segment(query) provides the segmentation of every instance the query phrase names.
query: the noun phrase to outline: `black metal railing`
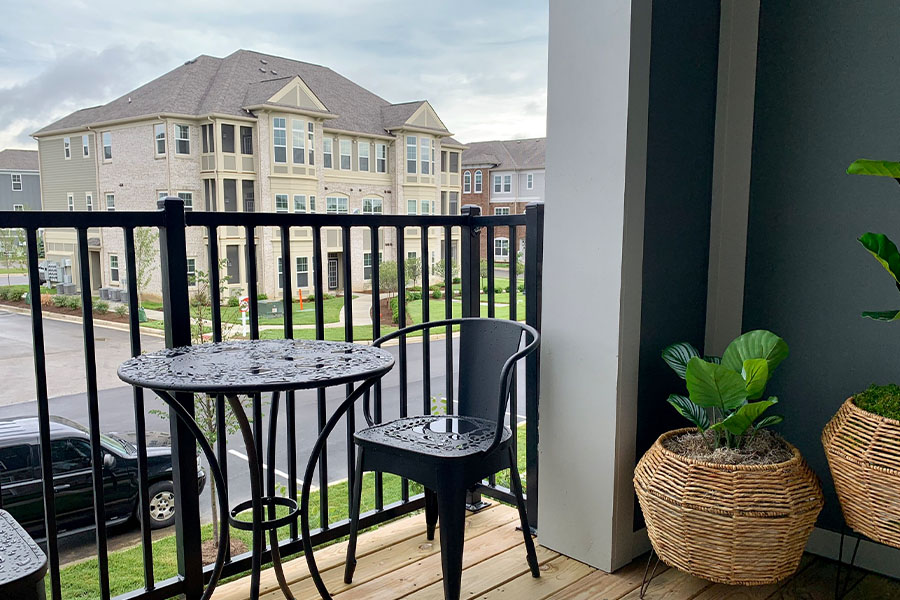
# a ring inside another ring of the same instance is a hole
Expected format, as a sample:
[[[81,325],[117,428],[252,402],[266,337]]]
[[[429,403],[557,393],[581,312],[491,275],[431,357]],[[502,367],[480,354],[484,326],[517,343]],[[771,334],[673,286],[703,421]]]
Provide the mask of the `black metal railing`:
[[[260,337],[258,290],[258,232],[262,227],[279,230],[282,271],[280,290],[284,305],[283,336],[293,338],[292,228],[312,229],[312,286],[315,299],[315,338],[325,339],[323,228],[339,228],[342,235],[344,339],[354,340],[352,300],[353,269],[362,262],[352,252],[351,230],[361,228],[367,233],[371,255],[372,339],[382,336],[379,255],[382,232],[390,232],[395,245],[399,298],[406,288],[406,228],[418,228],[420,238],[418,251],[423,273],[427,274],[431,249],[443,249],[443,314],[431,314],[427,275],[422,277],[422,321],[453,317],[454,302],[460,302],[462,316],[496,316],[494,241],[497,231],[508,230],[509,316],[540,329],[543,243],[543,204],[531,204],[522,215],[481,216],[477,206],[464,206],[459,216],[334,215],[330,214],[186,212],[182,201],[171,197],[161,201],[157,212],[17,212],[0,214],[0,227],[25,230],[29,287],[47,553],[50,565],[49,597],[62,600],[55,497],[50,448],[50,411],[47,383],[47,367],[38,270],[38,235],[49,229],[76,229],[81,295],[89,429],[91,445],[99,586],[102,600],[110,598],[110,588],[97,385],[88,228],[114,228],[124,232],[131,354],[141,354],[135,237],[136,228],[158,227],[166,346],[173,347],[192,343],[187,244],[190,228],[202,228],[208,253],[211,337],[215,342],[223,339],[222,292],[216,271],[220,261],[219,227],[242,229],[251,339]],[[147,451],[144,396],[140,389],[133,390],[139,477],[143,585],[116,598],[152,600],[183,594],[190,599],[199,597],[212,566],[202,563],[200,510],[197,489],[196,442],[179,419],[170,419],[175,489],[179,502],[176,518],[178,576],[156,580],[148,505]],[[533,353],[525,363],[526,489],[531,526],[537,527],[539,354]],[[444,386],[447,413],[454,412],[454,333],[449,327],[441,331],[423,330],[422,347],[422,412],[432,411],[432,336],[443,336],[445,345]],[[375,509],[363,514],[359,523],[366,528],[424,507],[422,494],[411,495],[410,481],[402,480],[400,500],[386,501],[383,475],[375,474]],[[329,519],[327,446],[318,464],[320,527],[311,533],[313,544],[325,543],[349,534],[349,522]],[[298,499],[297,417],[293,401],[286,402],[288,497]],[[407,339],[402,335],[398,346],[399,416],[411,414]],[[483,495],[513,503],[512,493],[491,478],[471,493],[470,502],[476,509]],[[347,474],[353,479],[355,417],[351,410],[346,418]],[[282,557],[302,551],[297,522],[279,545]],[[518,240],[525,239],[524,258],[525,315],[519,312]],[[250,552],[228,557],[223,576],[245,572],[250,566]],[[325,389],[316,391],[317,432],[322,430],[328,417]],[[520,423],[519,389],[512,385],[509,422],[514,432]],[[252,402],[257,444],[262,444],[262,401],[258,397]],[[227,481],[227,436],[218,434],[215,448]],[[487,236],[486,312],[482,310],[482,241]],[[460,296],[454,296],[454,238],[459,242]],[[374,388],[374,418],[384,419],[381,384]],[[216,398],[216,416],[220,432],[225,430],[225,398]],[[194,396],[181,394],[176,399],[193,415]],[[407,323],[406,302],[398,301],[398,327]]]

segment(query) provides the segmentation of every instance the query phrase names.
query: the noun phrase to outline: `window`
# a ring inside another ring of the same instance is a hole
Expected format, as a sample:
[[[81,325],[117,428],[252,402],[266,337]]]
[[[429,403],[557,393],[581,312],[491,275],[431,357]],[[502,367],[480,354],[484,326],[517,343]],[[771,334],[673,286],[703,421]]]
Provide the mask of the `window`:
[[[449,210],[448,214],[453,215],[459,215],[459,197],[458,192],[449,192]]]
[[[441,154],[441,171],[443,172],[447,172],[447,161],[448,163],[447,156],[448,152],[446,151],[442,151]]]
[[[107,211],[115,211],[115,198],[114,194],[106,194],[106,205]]]
[[[474,183],[474,193],[482,193],[482,173],[480,169],[475,172]]]
[[[187,266],[187,273],[188,285],[193,286],[197,284],[196,277],[196,258],[186,258]]]
[[[235,153],[235,129],[234,125],[228,124],[220,124],[222,144],[221,146],[222,152],[229,153]]]
[[[154,127],[155,149],[157,155],[166,155],[166,133],[165,124],[155,124]]]
[[[88,470],[92,464],[90,447],[87,441],[75,438],[66,438],[57,440],[51,441],[51,458],[54,475],[67,474],[75,471]]]
[[[304,123],[302,120],[292,119],[292,160],[293,164],[305,164],[305,132]]]
[[[187,211],[193,211],[193,196],[192,192],[178,192],[177,196],[184,202],[184,209]]]
[[[308,164],[311,166],[315,164],[314,159],[314,122],[307,122],[308,136]]]
[[[68,193],[67,196],[67,205],[68,211],[72,212],[73,211],[75,210],[74,205],[74,196],[72,193]]]
[[[308,257],[296,257],[296,269],[297,287],[300,288],[309,287]]]
[[[362,202],[362,212],[365,214],[383,214],[383,200],[380,198],[364,198]]]
[[[307,205],[306,204],[306,197],[303,195],[293,195],[294,207],[294,213],[305,213]]]
[[[12,191],[22,191],[23,187],[22,182],[22,174],[13,173],[11,175]]]
[[[69,137],[65,137],[63,140],[64,146],[64,158],[68,161],[71,157],[71,141]]]
[[[168,192],[166,191],[158,191],[158,200],[163,200],[168,196]]]
[[[323,138],[323,166],[326,168],[332,168],[333,139],[329,138]]]
[[[414,215],[418,214],[418,205],[417,200],[409,199],[407,202],[407,215]]]
[[[471,193],[471,171],[464,171],[464,182],[463,193]]]
[[[175,127],[176,154],[181,155],[186,155],[190,154],[190,125],[176,124]]]
[[[493,189],[494,193],[500,193],[502,190],[502,179],[501,175],[494,175]]]
[[[494,215],[502,216],[509,215],[510,213],[510,208],[508,207],[495,207],[494,210]]]
[[[13,210],[16,211],[20,212],[24,211],[24,205],[22,204],[13,204]]]
[[[216,192],[216,181],[213,179],[204,179],[204,191],[205,211],[217,211]]]
[[[254,182],[251,180],[242,180],[241,185],[241,191],[243,199],[244,212],[255,212],[255,201]]]
[[[435,167],[435,143],[433,139],[431,142],[431,157],[430,164],[431,172],[432,174],[436,174]]]
[[[274,163],[286,164],[286,119],[281,117],[275,117],[273,120],[273,136],[274,158]]]
[[[431,212],[431,202],[428,200],[422,200],[421,203],[421,214],[424,215],[429,215]]]
[[[22,481],[27,481],[33,479],[33,469],[31,461],[31,446],[27,445],[22,445],[0,448],[0,482],[4,485],[15,482]]]
[[[201,145],[202,153],[210,153],[215,152],[215,135],[214,126],[211,122],[207,124],[201,125]]]
[[[117,282],[120,280],[119,273],[119,263],[117,255],[109,255],[110,275],[111,281]]]
[[[371,280],[372,276],[372,253],[368,252],[363,254],[363,276],[364,280]],[[382,252],[378,252],[378,260],[379,266],[383,261],[383,256]]]
[[[288,212],[288,194],[275,194],[275,206],[276,212]]]
[[[368,172],[369,170],[369,164],[370,144],[367,142],[358,142],[358,167],[359,171]]]
[[[459,173],[459,158],[460,154],[457,152],[451,152],[449,155],[449,161],[450,169],[449,169],[451,173]]]
[[[495,238],[494,243],[494,252],[495,260],[503,262],[509,262],[509,240],[506,238]]]
[[[348,214],[348,197],[326,197],[326,212],[333,214]]]
[[[88,211],[92,211],[93,209],[93,204],[92,193],[88,192],[85,194],[86,210]]]
[[[89,136],[84,134],[82,137],[83,157],[89,157],[90,153]]]
[[[429,168],[429,149],[430,141],[428,138],[422,137],[420,141],[421,169],[421,175],[427,175],[430,173]]]
[[[339,140],[340,160],[340,170],[351,170],[351,158],[352,146],[350,140],[343,139]]]
[[[376,172],[381,173],[387,173],[387,145],[383,143],[375,143],[375,150]]]
[[[283,259],[280,255],[276,260],[277,265],[278,284],[278,288],[283,289],[284,287]]]
[[[511,175],[504,175],[503,178],[503,192],[508,194],[511,190]]]
[[[312,213],[316,213],[316,197],[312,195],[310,196],[309,197],[309,212]]]
[[[526,189],[530,190],[533,189],[534,180],[534,176],[533,173],[528,173],[526,176]]]
[[[417,138],[414,136],[407,136],[406,140],[407,150],[407,173],[412,174],[416,174],[417,150]]]
[[[240,126],[240,133],[241,153],[245,155],[253,155],[253,148],[252,127],[246,126]]]
[[[111,132],[102,132],[103,156],[104,160],[112,160],[112,155]]]

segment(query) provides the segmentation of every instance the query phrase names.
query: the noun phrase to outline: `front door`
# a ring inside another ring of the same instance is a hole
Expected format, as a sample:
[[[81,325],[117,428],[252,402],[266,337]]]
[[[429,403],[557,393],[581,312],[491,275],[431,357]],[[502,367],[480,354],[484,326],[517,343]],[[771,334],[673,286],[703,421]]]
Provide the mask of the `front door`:
[[[96,292],[102,285],[102,266],[99,252],[90,252],[90,259],[91,289]]]
[[[328,258],[328,290],[336,290],[338,287],[338,258]]]

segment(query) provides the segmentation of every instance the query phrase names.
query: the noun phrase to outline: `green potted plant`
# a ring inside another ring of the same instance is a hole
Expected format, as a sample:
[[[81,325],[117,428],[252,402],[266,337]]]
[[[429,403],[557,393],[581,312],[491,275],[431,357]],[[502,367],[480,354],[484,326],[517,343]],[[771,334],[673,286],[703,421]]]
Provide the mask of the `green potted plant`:
[[[692,344],[680,343],[665,348],[662,359],[686,382],[687,395],[671,394],[667,401],[694,426],[664,433],[643,456],[635,469],[634,484],[653,548],[663,562],[698,577],[725,584],[759,585],[776,582],[794,573],[824,500],[816,477],[796,448],[765,428],[780,423],[783,417],[763,414],[778,402],[773,396],[763,400],[770,375],[789,354],[786,342],[769,331],[755,330],[734,339],[721,357],[703,357]]]
[[[822,442],[845,520],[851,529],[883,544],[900,548],[900,469],[897,462],[900,457],[900,389],[897,385],[873,386],[847,399],[824,429]],[[900,253],[894,243],[884,234],[868,232],[859,237],[859,242],[886,270],[900,291]],[[860,159],[848,166],[848,174],[883,176],[900,180],[900,162]],[[900,319],[900,310],[864,311],[861,316],[884,322],[893,322]]]

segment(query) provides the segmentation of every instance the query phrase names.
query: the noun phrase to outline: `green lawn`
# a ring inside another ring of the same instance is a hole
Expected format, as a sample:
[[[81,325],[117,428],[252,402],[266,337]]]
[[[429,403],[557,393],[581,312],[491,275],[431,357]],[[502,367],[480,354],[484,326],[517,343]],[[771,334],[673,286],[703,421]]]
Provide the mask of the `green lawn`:
[[[143,570],[142,549],[140,545],[111,553],[109,559],[110,592],[113,597],[143,587]],[[100,597],[97,559],[91,559],[64,567],[60,571],[62,595],[66,600],[93,600]],[[177,572],[177,546],[174,534],[152,542],[155,579],[159,581],[175,576]],[[348,490],[346,481],[328,486],[329,523],[334,523],[348,518]],[[384,475],[384,505],[401,500],[401,479],[391,475]],[[362,501],[362,511],[366,512],[375,508],[374,473],[367,473],[364,478]],[[310,521],[312,529],[318,528],[320,521],[319,492],[312,492],[310,502]],[[519,472],[525,472],[525,426],[519,426],[517,431]],[[231,528],[231,535],[243,541],[249,549],[251,542],[251,533]],[[497,484],[508,488],[509,470],[497,474]],[[204,540],[212,539],[212,525],[202,526],[201,535]],[[422,492],[422,487],[411,481],[409,494],[414,495]],[[279,539],[289,538],[289,526],[279,529]],[[229,579],[235,579],[247,574],[241,574]],[[46,583],[49,589],[49,576]]]
[[[0,275],[13,274],[24,274],[28,271],[23,267],[13,267],[9,268],[5,267],[0,267]]]

